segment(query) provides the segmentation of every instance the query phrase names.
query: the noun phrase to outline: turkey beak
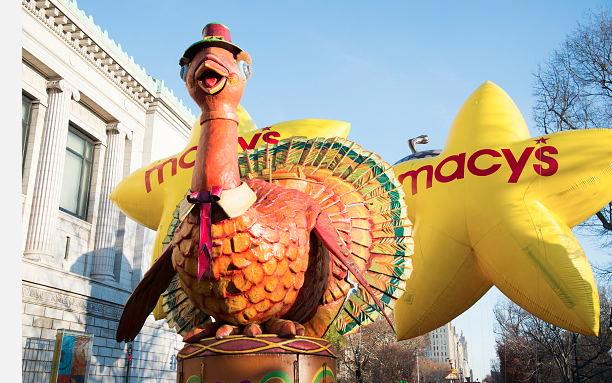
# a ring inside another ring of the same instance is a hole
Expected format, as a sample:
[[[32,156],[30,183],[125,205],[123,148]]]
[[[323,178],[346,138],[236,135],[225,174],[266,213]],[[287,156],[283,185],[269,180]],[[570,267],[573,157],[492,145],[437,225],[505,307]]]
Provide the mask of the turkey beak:
[[[224,87],[229,77],[231,85],[232,79],[228,68],[219,57],[213,54],[206,54],[195,71],[195,76],[198,86],[206,93],[211,95],[220,92]]]

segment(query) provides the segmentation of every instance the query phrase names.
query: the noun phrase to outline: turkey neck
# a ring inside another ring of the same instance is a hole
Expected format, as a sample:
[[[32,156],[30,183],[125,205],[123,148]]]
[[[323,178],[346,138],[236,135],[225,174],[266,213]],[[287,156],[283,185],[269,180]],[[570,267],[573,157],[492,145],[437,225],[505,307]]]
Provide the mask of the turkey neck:
[[[203,192],[208,191],[214,186],[219,186],[226,190],[238,187],[241,183],[238,166],[238,156],[237,149],[238,135],[237,122],[229,119],[212,119],[201,122],[201,132],[199,138],[194,168],[191,185],[191,192]]]

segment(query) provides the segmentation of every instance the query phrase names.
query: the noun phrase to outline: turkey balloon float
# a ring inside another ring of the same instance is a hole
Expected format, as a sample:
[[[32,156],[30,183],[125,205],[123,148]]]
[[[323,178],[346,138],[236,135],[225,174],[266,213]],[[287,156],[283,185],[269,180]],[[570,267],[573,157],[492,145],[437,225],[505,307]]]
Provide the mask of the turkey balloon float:
[[[391,166],[358,145],[339,137],[323,138],[292,137],[238,153],[238,118],[236,111],[250,73],[251,57],[231,41],[229,29],[213,22],[204,28],[202,40],[190,46],[180,60],[181,73],[190,95],[201,109],[200,124],[190,189],[182,191],[186,197],[174,213],[178,223],[170,228],[171,240],[147,272],[126,303],[116,334],[117,341],[129,341],[135,338],[160,298],[168,323],[190,343],[209,337],[220,339],[239,334],[255,338],[263,333],[286,337],[304,336],[321,337],[333,323],[341,333],[354,332],[359,325],[371,323],[381,314],[388,318],[411,272],[412,224],[407,218],[403,192]]]

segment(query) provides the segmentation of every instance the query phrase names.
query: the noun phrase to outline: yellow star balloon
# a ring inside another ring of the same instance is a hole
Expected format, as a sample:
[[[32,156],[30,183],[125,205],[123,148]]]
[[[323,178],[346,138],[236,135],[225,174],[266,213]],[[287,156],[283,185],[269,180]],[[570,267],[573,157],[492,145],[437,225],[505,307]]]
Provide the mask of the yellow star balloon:
[[[125,178],[111,193],[110,198],[127,217],[148,228],[157,231],[153,246],[151,262],[156,260],[170,240],[169,229],[178,219],[178,206],[184,198],[190,187],[200,127],[199,118],[193,126],[185,148],[176,154],[154,162],[137,170]],[[316,119],[307,119],[283,122],[257,129],[251,118],[243,107],[239,106],[236,111],[240,121],[238,128],[239,134],[238,151],[253,149],[261,145],[274,144],[283,139],[293,136],[304,136],[308,138],[321,137],[327,138],[336,136],[346,138],[350,129],[349,123],[339,121]],[[160,319],[166,316],[158,305],[154,312],[155,318]]]
[[[563,132],[532,138],[517,107],[503,89],[487,81],[471,95],[461,108],[452,124],[445,146],[439,156],[408,161],[393,166],[405,192],[409,218],[414,222],[415,252],[413,258],[414,271],[402,298],[398,301],[395,314],[398,340],[408,339],[429,332],[455,318],[475,303],[494,285],[511,300],[540,319],[568,330],[586,335],[597,335],[599,330],[599,301],[597,289],[589,263],[580,245],[570,229],[598,211],[612,200],[612,129],[595,129]]]

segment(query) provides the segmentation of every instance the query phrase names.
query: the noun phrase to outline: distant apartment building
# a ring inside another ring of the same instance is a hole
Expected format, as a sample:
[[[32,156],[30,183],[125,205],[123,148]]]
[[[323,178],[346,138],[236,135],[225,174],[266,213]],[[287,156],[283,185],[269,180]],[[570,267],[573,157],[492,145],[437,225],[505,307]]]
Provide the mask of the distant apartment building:
[[[453,368],[459,371],[462,381],[473,375],[469,366],[468,349],[467,341],[462,332],[460,336],[457,335],[455,327],[450,322],[429,333],[430,341],[430,345],[425,351],[425,357],[432,361],[440,363],[446,363]]]
[[[21,26],[22,54],[22,262],[22,381],[31,383],[51,381],[54,356],[62,358],[59,372],[78,374],[81,378],[60,381],[79,381],[85,373],[89,375],[88,383],[126,381],[129,366],[130,382],[176,382],[176,353],[183,345],[182,338],[163,321],[154,321],[151,315],[138,337],[130,345],[115,342],[115,331],[125,302],[149,266],[155,232],[137,224],[118,211],[109,198],[109,193],[124,178],[144,165],[182,150],[196,117],[159,80],[153,79],[71,0],[22,0]],[[56,340],[62,340],[61,356],[56,347]]]

